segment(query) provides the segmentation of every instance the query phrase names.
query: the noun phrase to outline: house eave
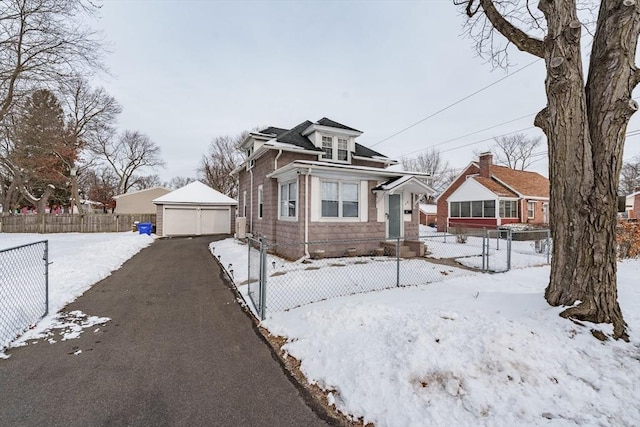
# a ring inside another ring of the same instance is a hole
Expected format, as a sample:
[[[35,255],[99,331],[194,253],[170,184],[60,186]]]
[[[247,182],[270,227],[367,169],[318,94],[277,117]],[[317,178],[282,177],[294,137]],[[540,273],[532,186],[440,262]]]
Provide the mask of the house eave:
[[[372,177],[387,178],[407,176],[424,177],[430,177],[430,174],[402,171],[390,171],[385,169],[361,166],[357,166],[315,161],[294,161],[274,171],[267,175],[268,178],[276,178],[296,170],[305,171],[309,170],[330,171],[339,171],[355,173]]]
[[[301,134],[304,136],[306,136],[316,131],[323,133],[328,133],[335,134],[352,136],[356,137],[362,135],[362,132],[338,128],[331,127],[317,124],[314,123],[307,127]]]

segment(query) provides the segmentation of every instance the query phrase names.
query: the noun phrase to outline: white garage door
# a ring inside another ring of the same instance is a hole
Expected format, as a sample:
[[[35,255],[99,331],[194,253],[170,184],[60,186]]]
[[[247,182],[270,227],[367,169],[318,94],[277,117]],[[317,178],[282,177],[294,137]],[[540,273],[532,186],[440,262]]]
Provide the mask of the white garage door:
[[[226,234],[231,232],[230,211],[229,207],[219,208],[197,207],[165,207],[163,220],[164,234],[168,236],[185,235],[218,234]]]
[[[202,208],[201,213],[201,234],[227,234],[231,232],[230,227],[230,209],[226,208],[222,209],[210,209]]]
[[[163,230],[164,235],[172,236],[177,235],[197,235],[197,224],[198,212],[196,208],[170,208],[166,207],[164,211],[163,224],[164,232]]]

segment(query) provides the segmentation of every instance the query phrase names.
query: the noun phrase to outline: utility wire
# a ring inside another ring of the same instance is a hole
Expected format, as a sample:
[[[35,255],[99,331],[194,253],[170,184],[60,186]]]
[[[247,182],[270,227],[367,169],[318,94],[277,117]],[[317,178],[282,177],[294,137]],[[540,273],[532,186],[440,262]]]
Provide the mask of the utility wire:
[[[458,137],[452,138],[430,146],[426,148],[422,148],[415,150],[411,152],[405,153],[400,156],[401,157],[407,156],[421,151],[425,151],[432,148],[451,142],[461,139],[498,127],[535,115],[537,113],[532,113],[520,117],[485,128],[481,130],[476,131]]]
[[[369,146],[370,147],[374,147],[406,131],[431,118],[470,98],[497,84],[510,77],[527,68],[537,62],[541,60],[541,58],[538,58],[533,61],[527,64],[513,72],[470,94],[441,109],[418,121],[387,137]]]

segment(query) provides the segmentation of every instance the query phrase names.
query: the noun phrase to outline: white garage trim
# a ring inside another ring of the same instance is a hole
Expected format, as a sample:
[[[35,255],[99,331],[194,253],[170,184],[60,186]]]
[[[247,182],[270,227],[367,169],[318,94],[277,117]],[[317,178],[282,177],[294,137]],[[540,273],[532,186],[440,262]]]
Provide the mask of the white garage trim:
[[[163,236],[223,234],[227,234],[231,233],[231,208],[228,206],[171,206],[163,205]]]

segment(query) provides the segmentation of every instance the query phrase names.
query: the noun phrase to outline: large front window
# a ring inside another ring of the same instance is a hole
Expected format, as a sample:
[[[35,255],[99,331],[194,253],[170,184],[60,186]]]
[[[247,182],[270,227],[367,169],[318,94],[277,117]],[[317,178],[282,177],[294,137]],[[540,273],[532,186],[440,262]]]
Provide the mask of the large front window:
[[[293,182],[285,183],[280,185],[280,218],[296,218],[297,198],[297,184],[294,180]]]
[[[468,218],[472,217],[477,218],[495,218],[495,200],[485,200],[483,201],[475,201],[453,202],[450,203],[450,217],[457,217]]]
[[[321,208],[321,215],[325,218],[357,218],[359,211],[359,195],[358,193],[359,185],[355,183],[328,181],[322,181]]]
[[[500,200],[500,209],[499,213],[501,218],[518,218],[517,209],[517,201],[513,200]]]

